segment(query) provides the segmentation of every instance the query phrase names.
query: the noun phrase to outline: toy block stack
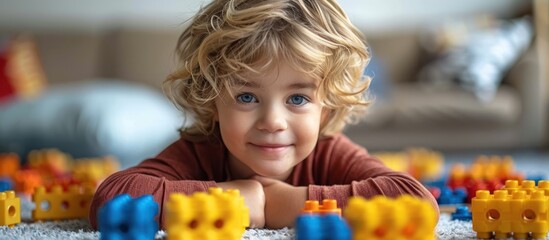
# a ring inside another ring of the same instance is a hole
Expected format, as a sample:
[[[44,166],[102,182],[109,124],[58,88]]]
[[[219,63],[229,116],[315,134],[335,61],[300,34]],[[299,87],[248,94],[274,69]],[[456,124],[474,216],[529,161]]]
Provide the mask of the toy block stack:
[[[51,190],[47,192],[45,187],[38,187],[32,195],[32,200],[36,206],[32,213],[32,216],[35,221],[42,220],[57,220],[72,219],[87,218],[89,209],[94,191],[93,187],[82,185],[71,185],[68,190],[64,191],[62,186],[56,185],[51,188]]]
[[[396,171],[407,172],[415,178],[421,181],[431,181],[440,178],[444,165],[444,159],[442,154],[436,151],[424,148],[409,148],[404,151],[398,152],[382,152],[374,153],[373,155],[380,159],[386,166]]]
[[[91,184],[94,186],[98,186],[100,182],[108,176],[117,171],[120,167],[118,161],[111,156],[107,156],[102,158],[91,158],[79,159],[73,163],[72,171],[71,171],[73,178],[81,182]]]
[[[372,239],[377,240],[388,239],[435,239],[435,228],[437,220],[437,214],[431,204],[426,200],[408,195],[403,195],[395,199],[389,198],[385,196],[376,196],[368,200],[361,197],[352,197],[344,211],[344,216],[351,227],[353,234],[353,239],[357,240],[362,239]]]
[[[468,169],[462,164],[456,164],[451,167],[448,179],[447,184],[451,189],[464,188],[467,190],[467,197],[466,202],[471,202],[471,200],[475,195],[476,191],[481,190],[487,190],[491,192],[502,188],[506,180],[521,180],[524,178],[523,174],[514,170],[514,166],[513,159],[509,156],[487,156],[481,155],[476,158]]]
[[[132,239],[141,240],[154,239],[159,228],[158,223],[155,218],[158,214],[159,209],[158,205],[154,200],[152,195],[144,195],[133,199],[129,194],[121,194],[109,201],[99,210],[98,214],[100,238],[104,240]]]
[[[16,197],[14,191],[7,191],[3,192],[0,192],[0,226],[4,226],[6,225],[11,228],[13,228],[17,224],[21,222],[21,218],[20,216],[21,212],[20,203],[20,199]]]
[[[21,35],[6,39],[0,39],[0,103],[14,97],[21,98],[25,98],[34,97],[44,89],[46,85],[46,78],[38,54],[34,41],[28,36]]]
[[[337,201],[332,199],[324,199],[320,205],[318,201],[312,200],[307,200],[304,207],[301,212],[305,214],[335,214],[339,216],[341,216],[341,209],[337,207]]]
[[[236,240],[241,238],[249,224],[249,210],[246,206],[243,198],[240,194],[238,190],[228,190],[223,192],[221,188],[210,188],[208,193],[202,192],[197,192],[190,196],[184,194],[174,193],[170,195],[169,199],[166,203],[166,231],[169,239],[217,239]]]
[[[341,209],[337,207],[337,201],[332,199],[324,199],[320,205],[318,201],[312,200],[306,201],[301,215],[296,219],[295,226],[296,240],[306,239],[304,240],[313,239],[327,239],[350,240],[352,234],[349,226],[341,216]]]
[[[477,234],[477,238],[507,238],[512,237],[516,239],[525,239],[531,236],[534,239],[546,238],[549,229],[548,214],[549,202],[549,181],[540,181],[536,188],[534,181],[524,181],[519,185],[517,180],[510,180],[506,182],[505,188],[501,190],[497,190],[492,194],[486,190],[480,190],[476,192],[476,196],[472,200],[472,219],[473,229]]]

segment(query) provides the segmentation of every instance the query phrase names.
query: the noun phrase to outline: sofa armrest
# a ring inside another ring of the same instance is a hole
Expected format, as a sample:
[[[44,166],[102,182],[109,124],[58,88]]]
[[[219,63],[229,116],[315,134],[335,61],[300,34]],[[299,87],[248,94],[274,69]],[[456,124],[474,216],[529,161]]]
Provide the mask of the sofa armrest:
[[[522,112],[521,125],[519,133],[523,135],[521,138],[530,141],[524,145],[534,146],[538,146],[543,143],[543,139],[545,135],[544,125],[546,116],[545,111],[545,87],[543,81],[540,76],[540,66],[538,56],[538,49],[534,41],[531,46],[527,51],[513,66],[508,72],[508,73],[504,82],[515,87],[519,92],[521,99]]]

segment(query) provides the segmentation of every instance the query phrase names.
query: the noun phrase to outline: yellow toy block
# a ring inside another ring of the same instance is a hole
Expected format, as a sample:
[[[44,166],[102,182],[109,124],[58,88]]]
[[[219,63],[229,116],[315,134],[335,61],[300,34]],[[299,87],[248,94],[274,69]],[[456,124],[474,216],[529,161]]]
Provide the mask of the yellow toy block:
[[[519,180],[507,180],[503,189],[508,191],[509,194],[513,194],[515,192],[520,190],[525,191],[527,195],[529,195],[533,192],[538,190],[543,191],[545,196],[549,196],[549,180],[542,180],[538,182],[538,186],[535,185],[535,181],[529,180],[524,180],[519,184]]]
[[[111,174],[119,170],[119,164],[115,157],[107,156],[102,158],[76,159],[73,165],[72,174],[74,178],[79,180],[85,183],[90,183],[96,185]]]
[[[514,216],[514,218],[522,220],[525,237],[529,232],[532,236],[532,239],[544,239],[549,231],[548,220],[548,209],[549,199],[545,196],[543,191],[535,191],[530,194],[530,199],[525,199],[522,203],[522,211],[520,212],[520,216]],[[515,233],[516,236],[516,230]]]
[[[494,192],[494,195],[490,195],[490,192],[486,190],[480,190],[476,192],[476,196],[472,200],[472,207],[471,205],[473,230],[477,233],[477,238],[491,238],[493,233],[499,236],[503,235],[505,236],[511,232],[510,220],[511,218],[511,206],[509,200],[509,194],[504,190],[498,190]]]
[[[537,187],[539,191],[543,191],[545,196],[549,196],[549,180],[540,180],[542,181],[538,181],[538,185]]]
[[[515,239],[525,239],[531,234],[534,239],[545,238],[549,230],[548,219],[548,211],[549,197],[544,196],[544,191],[534,190],[529,194],[524,190],[513,190],[512,194],[506,189],[501,190],[496,190],[492,196],[487,190],[481,190],[476,192],[476,196],[472,200],[472,218],[473,230],[477,232],[477,238],[487,239],[493,237],[497,239],[507,238],[512,234]],[[516,182],[508,182],[508,187],[516,188]],[[527,181],[526,188],[531,188],[531,183]]]
[[[57,149],[44,149],[40,150],[35,150],[31,151],[28,155],[28,164],[29,168],[39,170],[43,175],[52,176],[56,176],[68,173],[71,167],[72,161],[72,157],[69,155]]]
[[[21,211],[20,204],[20,199],[16,196],[14,191],[7,191],[3,192],[0,192],[0,225],[2,226],[6,225],[11,228],[12,228],[17,224],[21,222],[21,218],[20,215]]]
[[[241,238],[249,224],[249,210],[246,206],[243,198],[240,194],[238,190],[228,190],[223,192],[221,188],[210,188],[209,193],[199,192],[195,193],[191,196],[187,196],[183,194],[175,193],[171,194],[166,204],[166,209],[167,213],[166,220],[166,231],[168,240],[173,239],[181,240],[184,239],[197,239],[210,240],[219,239],[236,240]]]
[[[376,157],[380,160],[389,168],[396,171],[402,172],[406,172],[410,169],[409,165],[410,165],[409,161],[407,154],[403,152],[378,152],[373,154]]]
[[[52,187],[51,191],[47,192],[44,187],[38,187],[32,195],[32,199],[36,206],[32,213],[33,218],[35,221],[40,220],[55,220],[72,219],[87,218],[92,198],[94,193],[94,189],[92,186],[84,185],[71,185],[65,193],[60,185],[56,185]]]
[[[388,198],[384,196],[377,196],[369,200],[359,197],[351,197],[344,212],[344,216],[347,220],[353,232],[353,239],[357,240],[362,239],[384,239],[435,239],[436,213],[432,205],[426,200],[407,195],[403,195],[395,199]]]
[[[305,202],[305,206],[302,210],[302,213],[315,214],[336,214],[340,216],[341,216],[341,209],[337,207],[337,201],[333,199],[324,199],[322,205],[319,205],[319,202],[314,200],[308,200]]]
[[[444,159],[443,155],[439,152],[424,148],[411,148],[407,150],[407,152],[410,160],[411,168],[409,171],[416,179],[428,181],[433,180],[439,179],[443,171],[444,163]]]
[[[416,179],[428,181],[438,179],[442,173],[444,165],[444,159],[442,154],[436,151],[424,148],[410,148],[400,152],[380,152],[372,154],[379,159],[388,167],[396,171],[407,172],[411,174]]]

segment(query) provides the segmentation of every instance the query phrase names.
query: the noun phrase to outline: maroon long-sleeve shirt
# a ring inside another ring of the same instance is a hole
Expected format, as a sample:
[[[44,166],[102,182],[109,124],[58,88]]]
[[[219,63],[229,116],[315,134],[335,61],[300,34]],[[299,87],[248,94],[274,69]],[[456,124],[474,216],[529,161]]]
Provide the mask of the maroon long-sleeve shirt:
[[[116,173],[110,176],[100,185],[95,194],[90,208],[90,224],[97,229],[97,212],[102,205],[118,194],[127,193],[134,197],[140,196],[144,194],[152,194],[160,209],[159,223],[163,227],[164,203],[172,192],[176,192],[188,194],[198,191],[206,191],[210,187],[216,186],[216,182],[231,181],[228,165],[228,152],[221,141],[213,139],[198,141],[189,141],[182,138],[172,144],[155,158],[145,160],[136,166]],[[308,198],[312,200],[336,199],[340,208],[344,207],[349,196],[362,196],[367,198],[377,195],[384,195],[392,197],[404,194],[409,194],[428,199],[438,211],[438,206],[432,195],[416,180],[407,174],[391,170],[377,159],[369,155],[366,149],[355,144],[342,134],[320,139],[310,155],[300,163],[295,166],[290,176],[285,182],[297,186],[308,186]]]

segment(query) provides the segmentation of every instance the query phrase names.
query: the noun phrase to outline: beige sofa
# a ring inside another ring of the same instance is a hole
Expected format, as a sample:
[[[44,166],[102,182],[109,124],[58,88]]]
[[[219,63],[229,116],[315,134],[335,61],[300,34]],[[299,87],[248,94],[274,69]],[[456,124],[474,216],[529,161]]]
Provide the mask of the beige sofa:
[[[372,108],[364,123],[347,129],[347,134],[358,142],[372,149],[397,149],[403,147],[428,147],[444,150],[454,150],[475,149],[480,150],[499,149],[534,148],[544,145],[545,132],[544,127],[545,121],[544,84],[539,75],[539,68],[537,44],[533,43],[527,51],[507,73],[493,100],[485,103],[480,101],[471,93],[459,87],[443,90],[435,90],[419,83],[416,79],[417,74],[425,57],[425,53],[421,51],[417,33],[404,33],[380,38],[370,38],[369,42],[386,67],[387,73],[392,82],[391,98],[379,101]]]
[[[457,88],[445,91],[428,91],[415,82],[415,77],[423,57],[420,50],[416,31],[395,34],[383,34],[367,38],[391,80],[389,98],[377,101],[372,107],[364,122],[346,129],[346,133],[357,142],[372,150],[390,150],[416,146],[447,150],[478,149],[500,149],[530,147],[542,146],[545,135],[544,128],[544,104],[543,85],[538,75],[538,64],[535,43],[507,75],[504,85],[500,87],[494,101],[482,105],[472,94]],[[160,89],[160,85],[166,76],[175,67],[174,49],[180,30],[175,28],[168,30],[129,28],[102,30],[43,30],[29,31],[36,41],[49,83],[53,86],[94,78],[112,78],[126,80]],[[1,34],[21,32],[21,29],[2,29]]]

